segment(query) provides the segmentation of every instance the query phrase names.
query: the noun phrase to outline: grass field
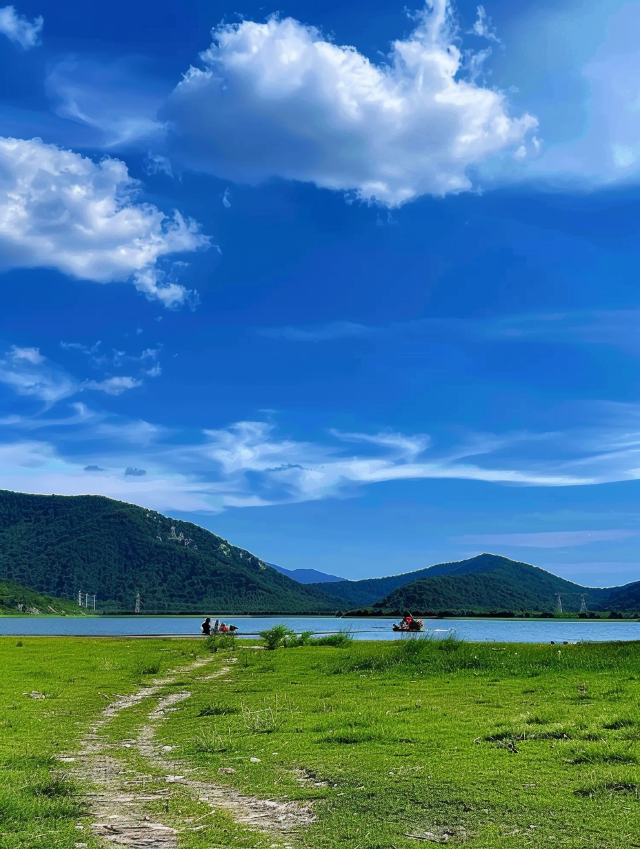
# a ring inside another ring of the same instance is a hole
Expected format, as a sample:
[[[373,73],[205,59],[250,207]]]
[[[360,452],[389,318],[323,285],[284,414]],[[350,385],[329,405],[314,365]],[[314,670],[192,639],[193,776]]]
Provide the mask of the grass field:
[[[288,846],[315,849],[402,849],[443,842],[480,849],[561,846],[576,849],[626,849],[640,845],[640,643],[561,646],[503,645],[408,639],[393,643],[351,643],[341,648],[310,646],[269,651],[219,645],[190,641],[0,639],[0,768],[0,848],[63,849],[81,841],[91,847],[102,845],[91,833],[91,799],[73,776],[74,766],[55,757],[75,753],[82,737],[109,702],[200,656],[209,664],[175,675],[156,692],[119,711],[102,730],[110,758],[121,765],[130,787],[144,782],[146,815],[174,828],[179,849],[257,849]],[[235,787],[249,800],[275,800],[312,809],[315,820],[291,833],[261,825],[260,813],[248,824],[226,805],[212,809],[202,798],[214,784],[230,799]]]

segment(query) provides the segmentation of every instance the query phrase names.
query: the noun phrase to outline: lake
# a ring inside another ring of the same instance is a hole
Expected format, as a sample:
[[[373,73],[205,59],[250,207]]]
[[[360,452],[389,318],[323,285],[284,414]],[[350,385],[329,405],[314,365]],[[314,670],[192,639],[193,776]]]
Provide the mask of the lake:
[[[424,633],[435,638],[443,638],[451,634],[468,641],[486,641],[538,643],[588,641],[619,641],[640,640],[640,624],[636,621],[553,620],[447,619],[443,620],[426,620]],[[25,636],[31,635],[56,636],[199,636],[202,617],[185,616],[147,617],[129,616],[125,617],[50,618],[0,617],[0,635]],[[239,626],[241,636],[253,636],[275,624],[283,623],[296,632],[333,633],[339,630],[348,630],[358,640],[380,640],[407,639],[406,635],[393,632],[391,627],[393,619],[369,618],[301,617],[238,617],[230,617],[229,621]]]

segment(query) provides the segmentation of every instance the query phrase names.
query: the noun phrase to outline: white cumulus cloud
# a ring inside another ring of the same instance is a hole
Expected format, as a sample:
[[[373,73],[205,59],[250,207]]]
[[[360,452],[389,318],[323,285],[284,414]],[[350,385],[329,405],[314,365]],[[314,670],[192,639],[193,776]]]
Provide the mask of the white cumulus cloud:
[[[40,35],[43,25],[43,18],[40,16],[30,21],[25,17],[18,14],[14,6],[10,5],[5,7],[0,8],[0,33],[4,35],[20,47],[25,50],[35,47],[40,43]]]
[[[317,29],[290,18],[218,26],[213,32],[213,44],[200,55],[201,66],[191,67],[169,99],[162,116],[171,123],[175,139],[175,154],[188,165],[237,182],[256,183],[272,177],[312,182],[321,187],[351,192],[361,199],[397,206],[424,194],[441,196],[472,189],[471,169],[500,154],[522,146],[537,120],[528,114],[512,118],[504,93],[479,84],[466,71],[470,53],[460,51],[449,0],[431,0],[417,17],[414,31],[404,40],[394,41],[385,62],[374,63],[352,47],[335,45]]]
[[[6,268],[50,267],[77,278],[103,283],[131,280],[148,298],[158,300],[170,308],[187,302],[192,294],[171,279],[160,263],[168,257],[206,247],[209,243],[195,222],[185,219],[176,210],[169,216],[151,204],[136,200],[138,183],[129,176],[125,163],[108,157],[97,163],[79,154],[44,143],[39,139],[24,140],[0,137],[0,264]]]

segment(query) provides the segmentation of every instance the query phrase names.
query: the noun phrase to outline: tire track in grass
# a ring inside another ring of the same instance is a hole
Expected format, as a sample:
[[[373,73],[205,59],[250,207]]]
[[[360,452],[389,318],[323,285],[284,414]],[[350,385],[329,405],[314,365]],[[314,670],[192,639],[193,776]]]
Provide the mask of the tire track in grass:
[[[175,705],[191,696],[190,692],[172,694],[160,700],[157,707],[149,713],[147,722],[141,729],[135,743],[138,752],[156,768],[173,770],[166,778],[184,787],[201,802],[214,809],[225,809],[237,823],[251,826],[265,832],[282,835],[295,833],[315,820],[311,806],[298,803],[264,799],[246,795],[230,787],[197,780],[188,776],[191,771],[183,762],[173,759],[169,764],[165,753],[172,748],[156,744],[156,729],[168,712],[176,710]],[[206,681],[221,677],[230,671],[230,667],[225,667],[206,677]]]
[[[160,821],[151,821],[145,807],[148,803],[171,798],[178,787],[214,810],[224,810],[238,823],[277,837],[291,836],[315,820],[311,805],[258,798],[243,794],[235,789],[189,777],[194,771],[187,763],[166,758],[172,747],[158,745],[156,741],[156,729],[177,705],[191,696],[187,690],[163,696],[163,689],[211,662],[215,658],[204,658],[178,669],[129,695],[119,696],[102,711],[101,715],[81,741],[80,750],[75,757],[61,757],[61,761],[69,763],[73,777],[82,786],[92,786],[95,791],[86,793],[92,832],[109,844],[146,849],[179,849],[179,830]],[[159,701],[148,714],[135,739],[129,744],[153,769],[148,775],[135,770],[113,755],[121,747],[110,742],[105,729],[121,712],[157,696]],[[222,677],[230,671],[230,667],[223,667],[202,680],[211,680]],[[151,789],[158,781],[157,771],[162,771],[167,787]]]

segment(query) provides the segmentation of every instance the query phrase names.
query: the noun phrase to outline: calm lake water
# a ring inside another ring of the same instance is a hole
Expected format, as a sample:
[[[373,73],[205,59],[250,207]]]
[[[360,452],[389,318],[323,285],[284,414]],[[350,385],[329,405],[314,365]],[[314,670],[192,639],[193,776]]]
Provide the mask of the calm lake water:
[[[424,633],[440,639],[451,634],[468,641],[488,641],[541,643],[571,641],[619,641],[640,640],[640,623],[632,621],[593,621],[517,620],[426,620]],[[102,636],[199,636],[202,617],[130,617],[56,618],[0,617],[0,635]],[[334,633],[339,630],[349,630],[356,639],[367,640],[407,639],[406,635],[392,632],[392,619],[382,619],[319,617],[246,617],[239,616],[228,619],[239,627],[241,635],[254,635],[281,622],[297,632]]]

